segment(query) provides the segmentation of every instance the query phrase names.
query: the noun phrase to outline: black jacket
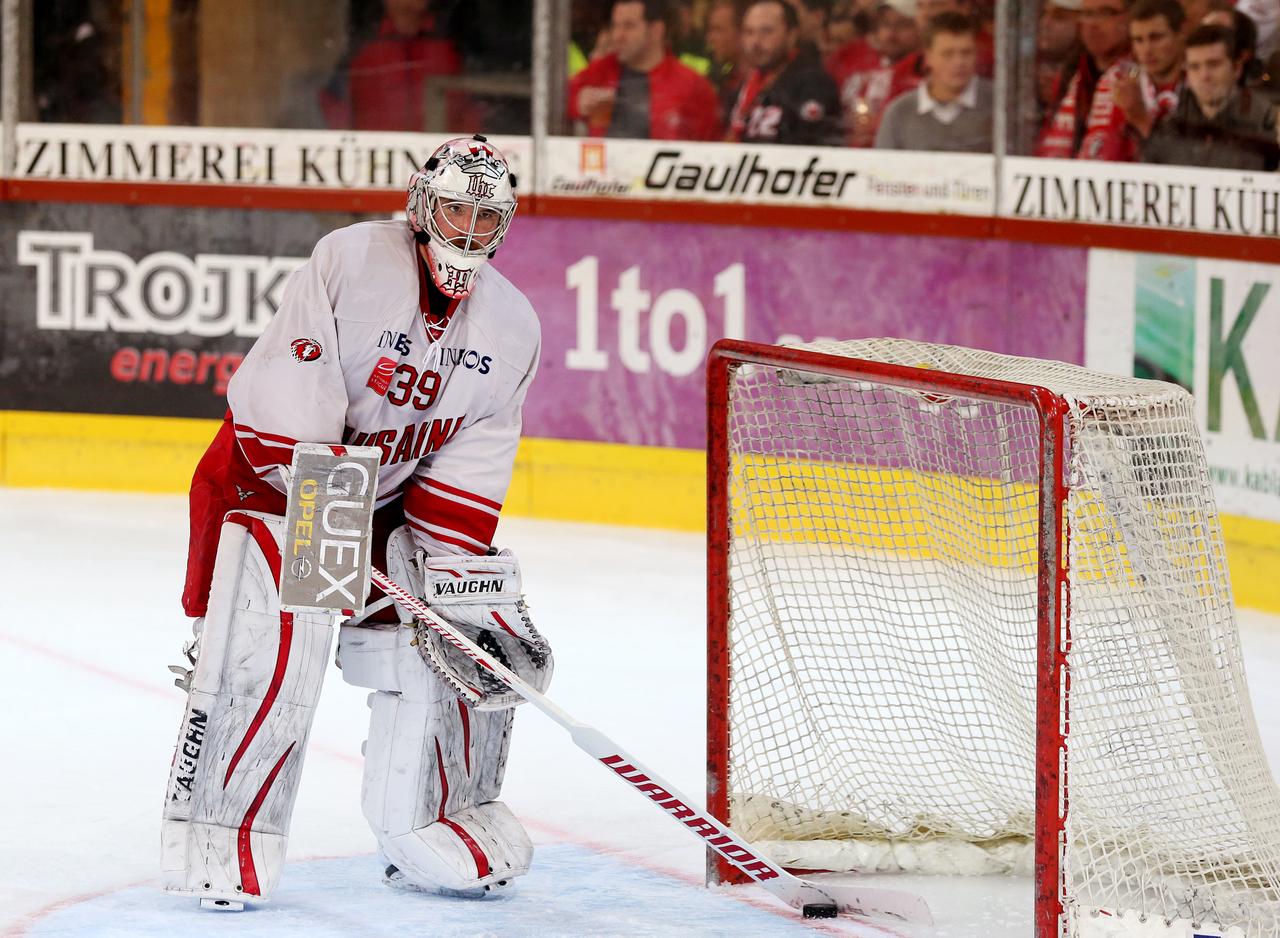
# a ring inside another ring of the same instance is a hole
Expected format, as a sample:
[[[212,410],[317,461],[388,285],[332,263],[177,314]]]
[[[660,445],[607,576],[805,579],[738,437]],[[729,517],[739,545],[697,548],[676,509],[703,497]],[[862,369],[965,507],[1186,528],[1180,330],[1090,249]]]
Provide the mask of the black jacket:
[[[816,55],[808,55],[801,51],[784,67],[771,84],[756,96],[744,114],[744,97],[755,84],[750,77],[743,83],[734,113],[735,138],[745,142],[837,146],[843,142],[840,120],[841,106],[835,82],[825,70]]]
[[[1184,88],[1178,106],[1155,127],[1142,149],[1142,160],[1146,162],[1246,170],[1275,170],[1280,162],[1280,142],[1277,138],[1277,113],[1274,105],[1249,89],[1243,89],[1212,119],[1204,115],[1190,89]]]

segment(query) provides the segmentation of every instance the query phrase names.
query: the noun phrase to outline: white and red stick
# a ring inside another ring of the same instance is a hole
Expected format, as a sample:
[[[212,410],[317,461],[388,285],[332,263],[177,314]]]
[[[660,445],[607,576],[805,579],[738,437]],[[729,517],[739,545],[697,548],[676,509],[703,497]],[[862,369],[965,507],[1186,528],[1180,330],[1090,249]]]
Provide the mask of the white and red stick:
[[[371,572],[372,581],[439,635],[569,732],[575,744],[632,786],[692,834],[786,904],[801,910],[808,917],[830,917],[837,910],[846,914],[887,917],[906,922],[930,924],[933,920],[925,900],[916,895],[901,891],[805,881],[789,873],[762,856],[730,828],[699,809],[675,789],[597,729],[580,722],[470,640],[375,567]]]

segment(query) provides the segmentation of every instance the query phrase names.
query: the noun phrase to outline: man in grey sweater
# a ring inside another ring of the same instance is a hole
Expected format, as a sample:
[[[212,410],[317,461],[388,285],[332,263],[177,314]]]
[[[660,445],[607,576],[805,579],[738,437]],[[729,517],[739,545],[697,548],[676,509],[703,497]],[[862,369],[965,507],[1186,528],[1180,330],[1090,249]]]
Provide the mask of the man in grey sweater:
[[[901,95],[888,106],[876,136],[875,147],[883,149],[945,151],[990,152],[992,137],[992,92],[990,83],[977,77],[977,26],[968,16],[955,12],[944,12],[929,20],[923,36],[923,58],[927,77],[916,89]]]

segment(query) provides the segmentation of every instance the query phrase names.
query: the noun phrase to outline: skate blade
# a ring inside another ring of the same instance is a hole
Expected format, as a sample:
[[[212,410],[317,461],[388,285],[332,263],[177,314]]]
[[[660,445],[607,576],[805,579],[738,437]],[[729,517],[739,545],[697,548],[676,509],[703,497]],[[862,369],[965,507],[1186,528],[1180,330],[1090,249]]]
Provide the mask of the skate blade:
[[[222,899],[208,898],[201,898],[199,901],[199,908],[203,910],[226,912],[238,912],[244,910],[244,903],[241,901]]]
[[[501,895],[511,890],[513,885],[512,880],[504,880],[471,889],[453,889],[441,886],[433,887],[424,886],[411,882],[397,870],[384,876],[383,883],[392,888],[404,891],[455,898],[473,900],[483,899],[491,895]]]

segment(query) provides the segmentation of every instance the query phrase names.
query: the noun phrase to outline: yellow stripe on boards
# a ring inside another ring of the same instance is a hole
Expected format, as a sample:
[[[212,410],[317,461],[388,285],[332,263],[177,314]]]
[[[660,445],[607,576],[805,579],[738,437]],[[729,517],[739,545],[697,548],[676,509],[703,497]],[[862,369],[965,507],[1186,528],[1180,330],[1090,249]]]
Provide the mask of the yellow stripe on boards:
[[[1271,522],[1231,515],[1221,517],[1235,604],[1269,612],[1280,612],[1280,533],[1280,525]]]
[[[705,457],[702,451],[526,437],[521,441],[513,479],[504,510],[527,516],[608,524],[695,531],[705,528]]]
[[[12,486],[155,492],[187,492],[195,466],[220,426],[219,420],[10,411],[0,413],[3,443],[0,459],[0,484]]]
[[[705,458],[701,451],[536,438],[522,439],[504,511],[511,515],[690,531],[701,531],[705,522]],[[219,420],[0,411],[0,484],[11,486],[178,493],[187,491],[197,461],[218,429]],[[864,468],[857,477],[858,485],[840,497],[847,499],[846,525],[874,501],[882,508],[893,502],[897,507],[873,522],[869,515],[851,531],[813,529],[805,522],[777,521],[774,537],[918,550],[924,533],[917,494],[911,496],[906,474]],[[1235,599],[1237,604],[1280,614],[1280,524],[1232,516],[1221,517]],[[957,506],[942,528],[959,532],[977,521],[983,531],[982,503],[996,494],[1014,500],[1019,521],[1034,511],[1023,486],[933,476],[921,489]],[[767,482],[774,501],[802,499],[805,489],[830,489],[828,471],[791,464],[757,462],[752,468]],[[1021,564],[1025,545],[1019,543],[1010,557],[987,557],[987,561]]]

